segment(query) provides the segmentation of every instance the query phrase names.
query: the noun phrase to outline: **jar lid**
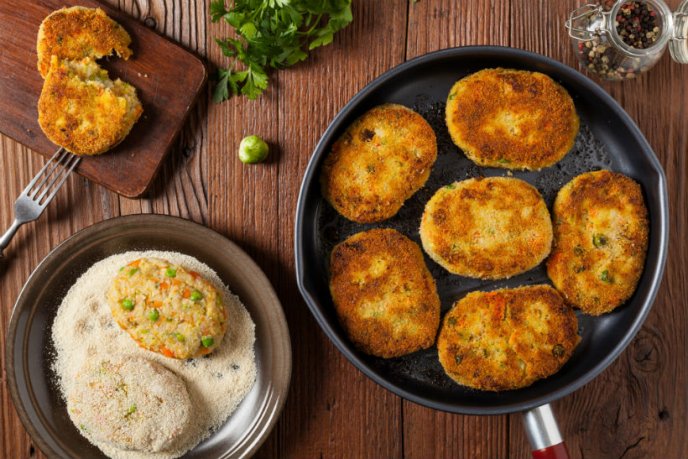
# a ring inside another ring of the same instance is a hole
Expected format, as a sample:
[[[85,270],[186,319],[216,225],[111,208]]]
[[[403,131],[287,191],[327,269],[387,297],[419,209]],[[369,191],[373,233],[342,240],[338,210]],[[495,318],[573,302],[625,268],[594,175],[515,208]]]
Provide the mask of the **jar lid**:
[[[670,53],[674,61],[684,64],[688,64],[688,0],[684,0],[673,15],[673,35],[669,42]]]

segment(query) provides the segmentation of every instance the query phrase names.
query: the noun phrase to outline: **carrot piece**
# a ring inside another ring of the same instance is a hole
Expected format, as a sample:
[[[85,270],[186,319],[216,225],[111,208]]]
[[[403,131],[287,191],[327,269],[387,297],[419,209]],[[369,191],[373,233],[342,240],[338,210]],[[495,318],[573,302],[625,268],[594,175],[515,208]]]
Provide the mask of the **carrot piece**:
[[[183,298],[189,298],[191,293],[191,292],[189,288],[185,288],[182,294]]]
[[[165,290],[169,288],[169,284],[166,282],[161,282],[159,286],[159,287],[161,290]]]
[[[172,357],[173,359],[174,355],[173,352],[166,347],[164,346],[162,346],[160,350],[161,350],[162,354],[168,357]]]
[[[194,271],[189,271],[189,273],[192,277],[193,279],[197,279],[201,276],[196,272]]]
[[[158,300],[159,301],[154,301],[153,303],[154,307],[159,308],[161,308],[163,306],[163,302]]]
[[[137,267],[140,265],[141,259],[137,259],[128,264],[128,266]]]

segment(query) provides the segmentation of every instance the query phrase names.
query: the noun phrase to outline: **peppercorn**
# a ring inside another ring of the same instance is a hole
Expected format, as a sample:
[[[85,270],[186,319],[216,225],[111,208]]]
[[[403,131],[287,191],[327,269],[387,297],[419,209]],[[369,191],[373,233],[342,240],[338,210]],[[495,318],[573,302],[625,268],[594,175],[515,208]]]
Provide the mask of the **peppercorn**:
[[[653,45],[658,39],[660,35],[660,29],[657,22],[656,13],[646,1],[642,0],[633,0],[622,5],[619,9],[615,18],[615,24],[616,30],[619,36],[627,45],[637,49],[646,49]]]

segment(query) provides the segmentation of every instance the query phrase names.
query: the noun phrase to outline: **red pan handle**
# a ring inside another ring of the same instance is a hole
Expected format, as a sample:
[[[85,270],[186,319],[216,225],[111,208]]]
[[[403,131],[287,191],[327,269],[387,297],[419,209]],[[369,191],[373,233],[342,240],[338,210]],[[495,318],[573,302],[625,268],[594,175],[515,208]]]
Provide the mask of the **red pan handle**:
[[[532,455],[534,459],[570,459],[568,452],[559,430],[555,417],[549,404],[546,404],[522,413],[524,425],[532,450]]]

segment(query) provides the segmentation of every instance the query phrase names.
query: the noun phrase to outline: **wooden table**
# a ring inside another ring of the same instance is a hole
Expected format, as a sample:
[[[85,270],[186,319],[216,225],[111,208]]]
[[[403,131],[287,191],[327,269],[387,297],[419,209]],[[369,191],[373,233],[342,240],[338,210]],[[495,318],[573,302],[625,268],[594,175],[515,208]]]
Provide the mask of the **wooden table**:
[[[5,383],[4,338],[13,303],[31,271],[52,247],[82,228],[119,215],[149,212],[176,215],[208,225],[241,245],[266,272],[281,298],[291,331],[294,354],[294,369],[290,395],[279,423],[257,456],[261,457],[478,458],[526,458],[530,455],[519,415],[482,417],[453,415],[437,412],[403,400],[369,381],[340,354],[319,329],[297,291],[294,274],[293,233],[295,206],[301,177],[318,138],[341,107],[369,81],[400,62],[440,48],[476,44],[506,45],[536,51],[577,67],[563,24],[570,10],[582,2],[571,0],[421,0],[416,3],[399,0],[354,0],[354,23],[337,36],[333,45],[315,52],[306,63],[272,74],[270,91],[257,101],[236,98],[218,106],[209,101],[211,87],[196,106],[171,158],[167,161],[148,199],[126,200],[77,176],[72,177],[40,220],[21,229],[7,251],[8,263],[0,278],[0,354],[3,382],[0,388],[0,458],[44,457],[32,444],[14,411]],[[662,162],[668,179],[671,212],[670,251],[665,278],[653,310],[635,340],[613,365],[593,382],[553,405],[573,458],[671,458],[688,457],[687,351],[688,241],[688,67],[673,63],[667,53],[656,68],[636,81],[603,85],[640,126]],[[218,65],[225,61],[213,38],[229,33],[227,26],[209,23],[208,0],[109,1]],[[0,227],[11,224],[13,201],[44,160],[8,138],[0,136]],[[244,167],[235,155],[241,138],[255,132],[271,142],[274,154],[267,164]],[[676,7],[680,0],[668,0],[670,7]]]

